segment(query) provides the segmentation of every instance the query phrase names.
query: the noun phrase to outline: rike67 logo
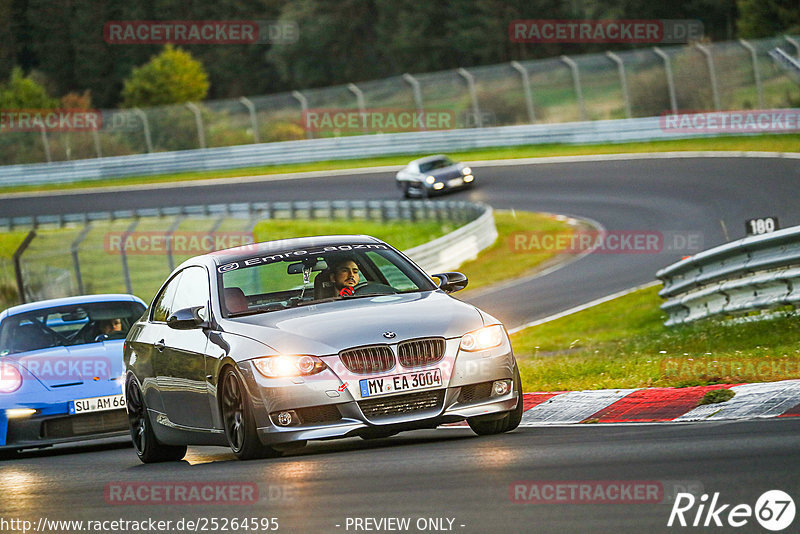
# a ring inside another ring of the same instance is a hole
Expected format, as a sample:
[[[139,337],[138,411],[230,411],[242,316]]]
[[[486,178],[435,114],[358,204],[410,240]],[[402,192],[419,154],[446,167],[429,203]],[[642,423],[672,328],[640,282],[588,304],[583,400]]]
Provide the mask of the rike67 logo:
[[[710,500],[708,494],[704,494],[698,499],[690,493],[679,493],[676,497],[666,526],[695,527],[729,527],[738,528],[750,524],[754,516],[761,527],[770,531],[782,531],[789,527],[794,521],[796,512],[795,504],[791,496],[780,490],[771,490],[762,494],[757,500],[753,508],[748,504],[740,504],[734,505],[720,502],[720,492],[714,493]]]

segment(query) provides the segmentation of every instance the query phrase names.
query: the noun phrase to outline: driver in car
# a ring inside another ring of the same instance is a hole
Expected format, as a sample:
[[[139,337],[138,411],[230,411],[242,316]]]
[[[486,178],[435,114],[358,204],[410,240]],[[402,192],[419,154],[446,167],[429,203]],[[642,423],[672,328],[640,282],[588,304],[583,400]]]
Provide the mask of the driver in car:
[[[99,322],[99,327],[101,334],[108,335],[115,332],[122,332],[122,326],[121,319],[117,318],[105,320]]]
[[[336,295],[341,296],[349,296],[354,294],[354,288],[359,282],[359,269],[357,264],[351,258],[344,258],[333,264],[332,272],[330,276],[330,280],[333,284],[335,289]]]

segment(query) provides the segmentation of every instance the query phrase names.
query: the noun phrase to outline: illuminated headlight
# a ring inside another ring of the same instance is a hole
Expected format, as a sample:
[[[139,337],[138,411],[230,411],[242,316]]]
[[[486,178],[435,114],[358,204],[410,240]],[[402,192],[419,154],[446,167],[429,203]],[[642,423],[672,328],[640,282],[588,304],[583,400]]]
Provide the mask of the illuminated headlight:
[[[466,351],[477,351],[484,350],[496,347],[502,344],[505,337],[505,333],[502,325],[495,325],[482,328],[466,334],[461,338],[460,349]]]
[[[287,377],[311,375],[321,372],[327,367],[319,358],[308,355],[281,355],[262,358],[253,360],[256,369],[263,375],[269,378]]]
[[[0,393],[12,393],[21,387],[22,383],[22,377],[19,371],[15,366],[5,363],[0,363]]]
[[[427,176],[425,179],[426,183],[431,184],[433,184],[436,180],[437,179],[433,176]]]
[[[5,410],[6,417],[9,419],[14,418],[18,418],[27,417],[35,414],[38,410],[26,408],[18,408],[16,409],[9,409]]]
[[[444,186],[444,184],[440,182],[439,183],[435,183],[433,187],[436,190],[441,190]]]
[[[465,175],[470,175],[471,173],[471,168],[469,167],[463,167],[461,170],[462,174]]]
[[[463,177],[463,179],[465,183],[469,183],[473,181],[474,180],[474,176],[470,175],[467,175]]]

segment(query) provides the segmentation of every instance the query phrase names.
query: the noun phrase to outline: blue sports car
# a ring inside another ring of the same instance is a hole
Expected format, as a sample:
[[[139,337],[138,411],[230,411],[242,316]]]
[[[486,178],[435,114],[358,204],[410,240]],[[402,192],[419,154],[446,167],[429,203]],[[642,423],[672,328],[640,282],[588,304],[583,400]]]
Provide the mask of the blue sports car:
[[[123,345],[130,326],[136,322],[145,310],[145,303],[131,294],[107,294],[54,299],[16,306],[0,312],[0,451],[6,452],[20,449],[46,447],[57,443],[124,435],[128,434],[128,422],[122,393]]]

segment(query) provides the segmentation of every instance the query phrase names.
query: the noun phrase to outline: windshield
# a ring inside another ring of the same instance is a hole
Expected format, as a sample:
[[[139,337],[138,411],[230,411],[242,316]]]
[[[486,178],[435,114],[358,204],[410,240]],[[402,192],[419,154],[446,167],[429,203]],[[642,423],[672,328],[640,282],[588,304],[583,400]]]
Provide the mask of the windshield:
[[[441,158],[432,161],[424,162],[419,164],[420,172],[427,172],[448,167],[454,164],[453,161],[448,158]]]
[[[145,308],[138,302],[100,302],[96,303],[84,303],[67,306],[36,310],[7,317],[0,325],[0,356],[60,346],[68,346],[99,342],[109,339],[124,339],[133,323],[141,316]]]
[[[225,315],[229,317],[273,311],[320,302],[351,298],[432,290],[436,288],[422,272],[390,247],[382,245],[344,245],[324,248],[325,250],[295,250],[269,256],[251,258],[221,266],[220,300]]]

